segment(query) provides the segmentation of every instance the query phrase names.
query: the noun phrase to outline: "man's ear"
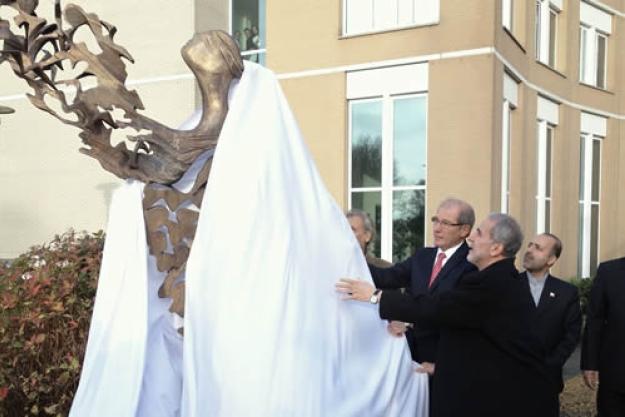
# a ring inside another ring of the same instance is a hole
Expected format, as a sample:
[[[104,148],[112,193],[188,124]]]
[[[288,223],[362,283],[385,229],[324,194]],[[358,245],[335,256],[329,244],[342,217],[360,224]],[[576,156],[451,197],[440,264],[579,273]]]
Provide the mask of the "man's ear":
[[[504,254],[504,246],[502,243],[494,242],[491,246],[490,251],[490,255],[493,257],[497,257]]]
[[[465,239],[470,235],[471,231],[471,226],[465,224],[461,226],[461,236],[464,240]]]
[[[557,261],[558,258],[553,254],[548,258],[547,265],[550,268],[554,266]]]

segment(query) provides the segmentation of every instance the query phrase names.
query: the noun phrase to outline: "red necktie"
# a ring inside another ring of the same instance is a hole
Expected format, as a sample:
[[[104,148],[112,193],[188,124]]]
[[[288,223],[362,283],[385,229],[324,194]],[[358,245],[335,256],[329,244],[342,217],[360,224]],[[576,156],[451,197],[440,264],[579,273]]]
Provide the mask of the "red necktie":
[[[431,276],[430,278],[428,287],[431,287],[436,279],[442,268],[444,259],[446,258],[446,256],[444,252],[442,252],[438,254],[436,261],[433,267]]]

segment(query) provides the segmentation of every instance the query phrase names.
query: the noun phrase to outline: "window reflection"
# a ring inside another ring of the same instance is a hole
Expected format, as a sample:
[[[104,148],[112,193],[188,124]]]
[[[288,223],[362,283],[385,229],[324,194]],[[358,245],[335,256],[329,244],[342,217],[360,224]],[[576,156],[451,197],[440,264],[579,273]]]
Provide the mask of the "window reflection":
[[[409,190],[405,191],[393,191],[393,262],[401,261],[411,256],[416,250],[424,246],[425,190]]]
[[[394,103],[394,171],[393,185],[424,185],[426,176],[426,97],[414,97],[405,99],[396,99]]]
[[[382,147],[382,101],[370,101],[364,102],[353,103],[352,108],[352,135],[351,139],[352,143],[352,187],[369,187],[381,185]]]

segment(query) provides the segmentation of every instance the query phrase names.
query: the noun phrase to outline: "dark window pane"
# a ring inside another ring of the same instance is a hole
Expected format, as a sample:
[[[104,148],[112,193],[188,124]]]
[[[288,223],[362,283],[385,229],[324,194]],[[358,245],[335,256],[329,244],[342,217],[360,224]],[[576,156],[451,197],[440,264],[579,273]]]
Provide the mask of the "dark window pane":
[[[578,277],[585,277],[583,272],[584,249],[583,251],[584,239],[584,206],[580,202],[579,206],[578,219],[578,258],[577,256],[578,262]]]
[[[607,53],[606,49],[607,45],[607,39],[603,36],[597,36],[597,81],[596,85],[604,89],[606,85],[605,81],[606,65],[606,57]]]
[[[352,153],[352,187],[375,187],[381,185],[382,142],[382,101],[370,101],[368,102],[356,102],[352,104],[352,135],[351,139]]]
[[[397,262],[405,259],[413,254],[415,250],[424,246],[424,234],[425,190],[393,191],[393,262]]]
[[[540,54],[541,32],[541,4],[540,0],[536,0],[535,17],[535,57],[537,60],[540,59]]]
[[[590,276],[594,276],[596,272],[598,261],[598,255],[599,215],[599,205],[592,205],[591,209],[591,213],[590,252]]]
[[[551,67],[555,67],[557,47],[556,41],[557,39],[557,16],[558,16],[557,12],[550,8],[550,14],[549,18],[550,20],[549,43],[549,59],[548,63]]]
[[[546,199],[545,204],[545,223],[544,232],[549,233],[550,233],[550,217],[551,209],[550,211],[551,201]]]
[[[587,56],[586,58],[587,44],[587,29],[583,27],[580,27],[580,64],[579,62],[580,68],[580,81],[585,81],[586,75],[586,64]]]
[[[586,174],[585,169],[586,171],[585,164],[585,149],[586,139],[583,137],[581,137],[580,146],[580,159],[579,182],[579,190],[580,200],[585,200],[585,189],[584,185],[585,181],[584,181]]]
[[[427,102],[425,97],[400,98],[394,101],[394,140],[393,144],[394,164],[394,185],[425,185],[426,177],[426,110]]]
[[[360,209],[367,212],[370,216],[375,226],[376,236],[373,245],[370,249],[374,256],[380,257],[381,251],[381,242],[380,238],[381,234],[381,192],[352,192],[352,208]]]
[[[601,176],[600,169],[600,159],[601,155],[600,150],[600,140],[593,140],[592,143],[592,181],[592,190],[591,197],[592,201],[599,201],[600,195],[600,180]]]
[[[547,128],[546,145],[546,149],[545,156],[546,160],[545,183],[545,197],[551,197],[551,186],[552,180],[551,181],[552,172],[552,154],[553,134],[554,130],[550,127]]]

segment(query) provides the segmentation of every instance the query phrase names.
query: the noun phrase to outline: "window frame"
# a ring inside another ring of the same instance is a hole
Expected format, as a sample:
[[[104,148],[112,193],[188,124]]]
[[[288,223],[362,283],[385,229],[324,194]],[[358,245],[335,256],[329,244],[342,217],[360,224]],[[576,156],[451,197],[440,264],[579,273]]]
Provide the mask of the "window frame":
[[[511,33],[513,33],[514,25],[513,11],[514,9],[514,0],[502,0],[502,26],[507,29]]]
[[[581,142],[580,151],[580,184],[579,207],[580,228],[579,232],[578,273],[582,278],[589,278],[596,269],[598,262],[598,256],[600,249],[600,230],[601,218],[600,214],[601,196],[601,179],[603,146],[602,145],[603,138],[599,135],[584,132],[580,132],[580,138]],[[598,165],[598,172],[599,178],[597,182],[598,187],[596,200],[593,199],[593,159],[594,155],[593,146],[596,141],[599,145]],[[591,265],[592,237],[593,233],[592,226],[592,207],[597,207],[598,214],[596,236],[595,249],[597,256],[597,261],[595,265]],[[582,148],[584,152],[582,156]]]
[[[508,99],[504,98],[503,102],[502,121],[502,143],[501,159],[502,163],[501,172],[501,192],[500,211],[503,213],[509,213],[510,197],[511,158],[512,128],[512,112],[514,109],[514,105]]]
[[[549,43],[548,52],[548,60],[547,64],[552,68],[556,68],[558,63],[557,57],[558,51],[558,40],[559,18],[560,12],[551,5],[550,4],[549,11],[549,32],[548,39]],[[552,23],[551,17],[555,16]]]
[[[380,225],[380,257],[384,259],[393,259],[393,201],[393,192],[398,191],[407,191],[416,190],[424,192],[425,209],[427,213],[427,197],[428,175],[427,165],[428,133],[427,118],[429,110],[429,97],[428,92],[394,93],[384,92],[383,94],[373,97],[348,99],[348,133],[348,150],[347,154],[348,160],[348,208],[353,208],[352,199],[353,193],[362,192],[380,192],[381,197],[380,202],[381,206]],[[426,126],[425,149],[425,185],[393,185],[394,163],[393,159],[394,155],[393,151],[394,141],[393,129],[394,117],[393,106],[396,99],[405,99],[422,97],[426,99],[425,114]],[[353,181],[352,174],[353,170],[352,163],[353,105],[357,103],[370,102],[382,101],[382,150],[381,173],[381,183],[379,187],[353,187]],[[423,234],[423,241],[426,241],[428,223],[425,219],[428,215],[424,217]]]
[[[399,0],[382,0],[385,1],[393,1],[396,13],[396,24],[385,26],[377,26],[375,20],[375,2],[378,0],[371,0],[371,23],[369,27],[362,30],[348,31],[348,21],[349,15],[348,10],[348,2],[354,0],[342,0],[341,5],[342,9],[341,30],[341,36],[346,37],[359,36],[397,30],[407,29],[411,28],[436,24],[440,23],[440,0],[428,0],[433,11],[433,16],[419,21],[417,13],[418,0],[410,0],[412,3],[412,20],[408,23],[400,23],[399,14]]]
[[[614,16],[610,13],[588,2],[580,1],[580,31],[579,62],[580,66],[579,75],[579,82],[605,90],[608,88],[609,42],[609,38],[613,31],[614,21]],[[604,39],[605,47],[605,52],[603,62],[603,67],[602,80],[599,76],[599,50],[598,46],[600,37]]]
[[[504,213],[508,213],[510,204],[511,166],[512,154],[511,150],[512,146],[512,133],[513,111],[517,108],[518,102],[518,80],[514,78],[505,70],[503,76],[503,91],[502,106],[501,155],[501,167],[500,176],[501,180],[500,189],[500,211]]]
[[[556,130],[557,125],[544,120],[537,120],[538,127],[537,166],[537,189],[536,200],[537,204],[536,219],[536,233],[539,234],[551,231],[551,222],[553,188],[553,166],[554,158],[553,154]],[[546,209],[547,201],[550,207],[548,215]],[[551,152],[546,152],[548,148]],[[547,188],[550,190],[547,194]],[[547,183],[549,183],[549,187],[547,187]]]
[[[607,89],[607,75],[608,53],[608,48],[609,36],[597,30],[595,40],[596,45],[595,48],[595,60],[596,64],[595,73],[596,71],[595,80],[595,86],[602,89]],[[599,69],[600,65],[599,52],[599,42],[600,38],[604,38],[604,50],[603,65],[602,84],[599,83]]]
[[[535,29],[534,33],[535,41],[535,59],[540,62],[550,67],[555,69],[557,65],[558,43],[558,35],[559,17],[562,10],[560,5],[551,0],[536,0],[535,17]],[[551,17],[554,16],[553,23]]]

